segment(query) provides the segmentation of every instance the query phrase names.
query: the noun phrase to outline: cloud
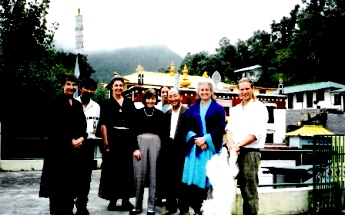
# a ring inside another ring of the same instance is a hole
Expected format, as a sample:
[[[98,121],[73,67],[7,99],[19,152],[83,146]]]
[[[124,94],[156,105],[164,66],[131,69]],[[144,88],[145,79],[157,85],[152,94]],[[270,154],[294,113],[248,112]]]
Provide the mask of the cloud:
[[[284,16],[288,16],[294,5],[299,4],[301,0],[287,0],[283,1],[271,0],[201,0],[197,1],[191,0],[177,0],[173,1],[153,0],[128,0],[124,1],[104,0],[93,1],[87,0],[52,0],[47,18],[48,23],[57,22],[61,25],[55,35],[56,45],[70,51],[75,49],[75,18],[79,7],[83,16],[84,32],[84,52],[103,50],[109,50],[131,46],[158,44],[164,44],[177,53],[184,57],[188,52],[194,53],[204,50],[211,52],[217,47],[221,38],[228,37],[233,45],[239,39],[245,40],[252,36],[253,32],[259,29],[270,32],[270,25],[273,20],[279,21]]]

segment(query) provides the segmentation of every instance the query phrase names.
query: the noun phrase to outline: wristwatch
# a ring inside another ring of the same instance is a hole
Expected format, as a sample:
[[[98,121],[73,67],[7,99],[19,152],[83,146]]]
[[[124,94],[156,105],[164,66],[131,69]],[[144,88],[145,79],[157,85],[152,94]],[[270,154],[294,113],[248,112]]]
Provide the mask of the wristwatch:
[[[241,146],[239,142],[238,145],[241,150],[243,148],[242,144]]]

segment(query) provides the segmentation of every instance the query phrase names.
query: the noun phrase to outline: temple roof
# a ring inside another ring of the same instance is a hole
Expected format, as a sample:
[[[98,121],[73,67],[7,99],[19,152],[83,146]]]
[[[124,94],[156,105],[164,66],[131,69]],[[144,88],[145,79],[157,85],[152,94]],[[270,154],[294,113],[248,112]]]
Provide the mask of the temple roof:
[[[307,136],[311,137],[315,135],[334,135],[334,133],[324,128],[323,126],[319,125],[304,125],[304,126],[294,131],[286,133],[285,135],[288,136]]]
[[[159,86],[168,86],[173,87],[175,82],[175,76],[171,76],[169,73],[151,72],[147,71],[143,71],[142,74],[144,74],[144,85]],[[188,75],[188,79],[192,82],[188,88],[192,89],[196,89],[196,87],[198,83],[203,81],[207,81],[211,82],[215,87],[215,85],[211,78],[208,78],[200,76],[194,76]],[[137,84],[138,82],[138,73],[132,73],[132,74],[124,76],[124,78],[128,80],[128,84]],[[229,86],[231,86],[231,85],[221,82],[219,82],[217,86],[219,90],[225,90],[227,91]],[[183,75],[181,74],[179,78],[180,82],[182,79]]]
[[[284,87],[283,94],[295,93],[299,92],[312,91],[324,89],[340,89],[345,88],[345,85],[329,81],[325,82],[321,82],[305,84],[293,86],[288,86]]]

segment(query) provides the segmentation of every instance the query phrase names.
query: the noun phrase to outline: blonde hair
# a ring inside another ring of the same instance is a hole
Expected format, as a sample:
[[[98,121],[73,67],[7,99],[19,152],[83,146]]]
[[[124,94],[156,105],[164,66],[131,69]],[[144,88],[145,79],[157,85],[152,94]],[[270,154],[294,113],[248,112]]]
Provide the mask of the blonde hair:
[[[239,89],[239,84],[242,83],[246,82],[249,83],[251,88],[254,89],[253,82],[250,78],[245,78],[247,77],[240,79],[238,82],[238,87]],[[252,94],[252,98],[255,102],[257,98],[255,94],[254,95],[254,91]]]

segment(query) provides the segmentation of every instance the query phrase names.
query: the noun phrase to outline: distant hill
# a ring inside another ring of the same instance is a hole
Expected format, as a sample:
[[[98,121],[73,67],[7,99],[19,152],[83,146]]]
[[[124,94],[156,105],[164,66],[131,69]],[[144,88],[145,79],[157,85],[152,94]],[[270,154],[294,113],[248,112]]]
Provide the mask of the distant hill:
[[[127,48],[119,49],[113,51],[95,52],[88,54],[88,61],[95,71],[96,71],[91,77],[98,81],[109,82],[111,79],[114,71],[123,76],[133,73],[139,64],[143,67],[145,71],[157,71],[162,68],[167,69],[170,65],[173,60],[176,68],[174,69],[178,69],[183,58],[165,46],[160,46],[143,46]]]

